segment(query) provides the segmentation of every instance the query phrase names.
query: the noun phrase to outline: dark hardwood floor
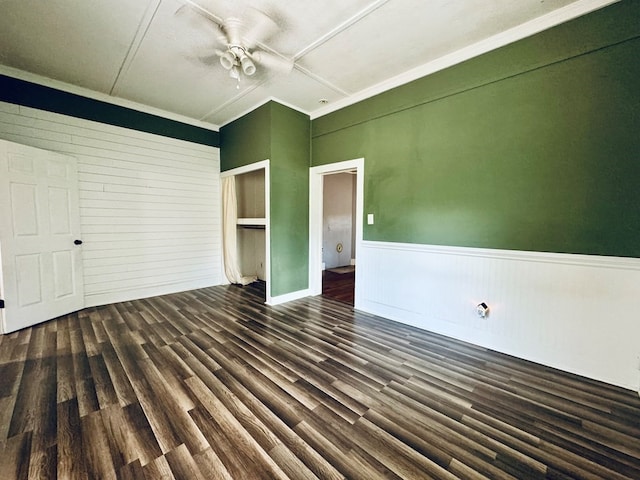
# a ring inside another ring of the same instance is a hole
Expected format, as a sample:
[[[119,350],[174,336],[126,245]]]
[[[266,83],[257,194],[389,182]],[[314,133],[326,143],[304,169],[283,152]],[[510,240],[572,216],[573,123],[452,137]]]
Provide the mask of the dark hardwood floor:
[[[83,310],[23,331],[0,337],[0,479],[69,479],[358,479],[397,478],[640,479],[640,398],[632,392],[547,368],[352,310],[348,304],[321,297],[308,298],[275,307],[264,306],[261,284],[246,287],[224,286]]]
[[[354,306],[355,275],[355,271],[338,274],[324,269],[322,279],[322,296],[333,299]]]

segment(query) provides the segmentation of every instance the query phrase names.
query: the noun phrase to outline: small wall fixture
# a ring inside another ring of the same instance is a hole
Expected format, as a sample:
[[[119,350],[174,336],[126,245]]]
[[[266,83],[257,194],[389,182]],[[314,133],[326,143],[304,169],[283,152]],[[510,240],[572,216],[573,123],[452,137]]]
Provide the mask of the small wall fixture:
[[[489,306],[484,302],[481,303],[476,306],[476,312],[478,316],[482,318],[486,318],[488,316],[489,312]]]

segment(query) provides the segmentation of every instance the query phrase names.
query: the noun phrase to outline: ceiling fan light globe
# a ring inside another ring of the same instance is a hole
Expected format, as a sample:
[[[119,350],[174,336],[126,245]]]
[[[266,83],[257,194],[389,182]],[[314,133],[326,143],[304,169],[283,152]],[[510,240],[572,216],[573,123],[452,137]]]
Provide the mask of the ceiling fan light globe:
[[[253,62],[250,58],[246,57],[241,60],[241,64],[244,75],[251,76],[256,72],[256,68]]]
[[[236,58],[234,54],[231,51],[227,50],[227,51],[223,53],[220,57],[220,62],[223,67],[227,70],[231,70],[232,68],[235,64]]]

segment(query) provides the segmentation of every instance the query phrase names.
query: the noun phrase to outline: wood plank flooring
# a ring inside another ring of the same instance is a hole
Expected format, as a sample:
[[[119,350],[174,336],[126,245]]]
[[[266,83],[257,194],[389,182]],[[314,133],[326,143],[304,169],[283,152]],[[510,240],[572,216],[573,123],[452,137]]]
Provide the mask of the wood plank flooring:
[[[636,393],[564,373],[362,313],[354,313],[348,305],[317,296],[274,307],[263,306],[260,284],[246,287],[224,286],[83,310],[0,338],[0,479],[342,479],[488,478],[493,479],[640,479],[640,400]]]
[[[322,295],[325,297],[349,304],[353,306],[354,304],[355,276],[355,271],[341,274],[324,270],[322,277]]]

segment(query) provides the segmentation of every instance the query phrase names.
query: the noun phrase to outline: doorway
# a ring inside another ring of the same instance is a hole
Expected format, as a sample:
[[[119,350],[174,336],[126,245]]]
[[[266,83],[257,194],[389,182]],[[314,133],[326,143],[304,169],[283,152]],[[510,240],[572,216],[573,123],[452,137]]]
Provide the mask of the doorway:
[[[358,252],[362,243],[363,217],[364,159],[362,158],[310,168],[310,206],[309,269],[309,287],[312,295],[322,295],[323,271],[323,263],[324,219],[323,213],[324,201],[324,188],[326,176],[345,173],[355,177],[355,212],[354,216],[355,220],[352,224],[352,234],[354,239],[352,243],[353,251]],[[354,275],[355,282],[353,303],[354,307],[358,308],[358,268]],[[337,243],[330,248],[337,248]],[[342,252],[345,246],[343,242]]]
[[[353,305],[354,293],[356,256],[354,228],[355,222],[355,196],[357,175],[354,169],[346,172],[327,174],[323,176],[323,258],[322,295],[329,298]]]

